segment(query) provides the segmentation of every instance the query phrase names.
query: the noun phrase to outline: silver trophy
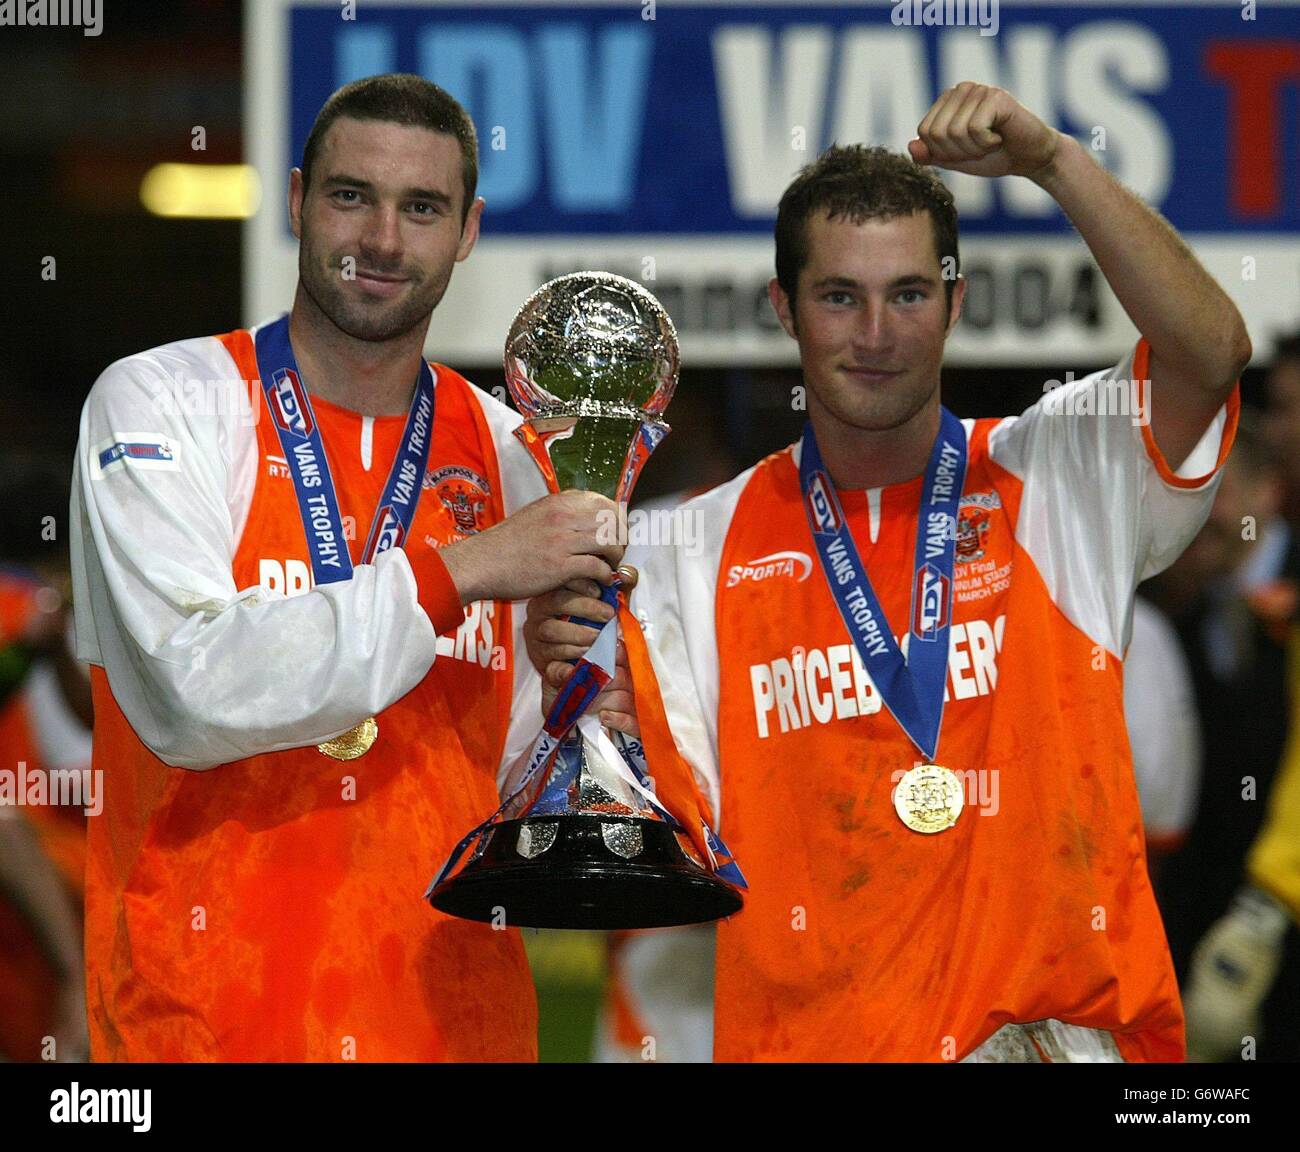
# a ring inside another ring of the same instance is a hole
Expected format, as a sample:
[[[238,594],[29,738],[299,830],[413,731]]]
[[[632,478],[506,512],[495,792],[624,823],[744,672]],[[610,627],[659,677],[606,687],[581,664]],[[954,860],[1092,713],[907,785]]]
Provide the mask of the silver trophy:
[[[548,770],[520,790],[486,826],[463,867],[435,883],[429,901],[443,912],[485,922],[501,916],[519,926],[614,929],[654,927],[701,922],[732,914],[743,905],[738,891],[703,862],[683,828],[659,805],[641,744],[586,717],[558,744]],[[669,430],[661,417],[675,389],[680,361],[674,324],[656,299],[636,282],[609,273],[580,271],[548,282],[525,302],[511,326],[505,349],[506,382],[526,421],[517,431],[553,490],[584,489],[626,503],[648,457]],[[513,771],[514,787],[529,768],[527,757]]]

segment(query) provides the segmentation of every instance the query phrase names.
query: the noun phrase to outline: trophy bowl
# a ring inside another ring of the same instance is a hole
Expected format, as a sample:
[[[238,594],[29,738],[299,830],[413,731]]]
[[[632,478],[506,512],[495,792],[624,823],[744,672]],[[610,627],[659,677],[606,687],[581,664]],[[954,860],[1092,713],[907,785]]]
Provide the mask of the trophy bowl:
[[[675,389],[679,367],[678,344],[673,323],[654,296],[636,282],[608,273],[580,272],[550,281],[525,301],[512,324],[505,346],[505,379],[530,432],[522,438],[556,490],[592,490],[615,500],[627,500],[646,459],[668,430],[661,417]]]

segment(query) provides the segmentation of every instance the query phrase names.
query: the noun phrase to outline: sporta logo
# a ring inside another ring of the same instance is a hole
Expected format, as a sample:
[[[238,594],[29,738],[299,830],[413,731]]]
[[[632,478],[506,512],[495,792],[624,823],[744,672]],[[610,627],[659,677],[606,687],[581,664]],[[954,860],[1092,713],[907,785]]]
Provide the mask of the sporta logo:
[[[808,578],[812,569],[812,561],[808,554],[795,551],[783,551],[754,559],[739,565],[734,565],[729,569],[725,587],[733,587],[744,581],[758,582],[774,577],[791,577],[800,583]]]

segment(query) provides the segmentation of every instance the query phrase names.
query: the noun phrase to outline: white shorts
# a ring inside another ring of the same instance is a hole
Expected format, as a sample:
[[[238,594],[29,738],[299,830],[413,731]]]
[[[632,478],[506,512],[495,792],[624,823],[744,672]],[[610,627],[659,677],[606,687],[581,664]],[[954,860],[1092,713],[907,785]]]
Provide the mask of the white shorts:
[[[1066,1024],[1053,1018],[1028,1024],[1006,1024],[960,1062],[976,1063],[1065,1062],[1124,1062],[1110,1032]]]

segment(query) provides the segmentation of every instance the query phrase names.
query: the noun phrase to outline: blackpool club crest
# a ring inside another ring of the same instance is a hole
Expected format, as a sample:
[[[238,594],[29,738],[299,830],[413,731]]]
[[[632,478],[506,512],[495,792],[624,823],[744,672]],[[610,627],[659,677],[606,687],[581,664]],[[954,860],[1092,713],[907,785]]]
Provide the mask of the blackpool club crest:
[[[490,487],[486,479],[469,468],[453,465],[427,471],[422,487],[433,491],[453,521],[457,532],[463,536],[475,534],[487,526],[485,520]]]
[[[991,525],[991,510],[1001,508],[1001,500],[996,492],[966,493],[962,498],[957,524],[955,556],[955,563],[960,565],[977,561],[983,558]]]

